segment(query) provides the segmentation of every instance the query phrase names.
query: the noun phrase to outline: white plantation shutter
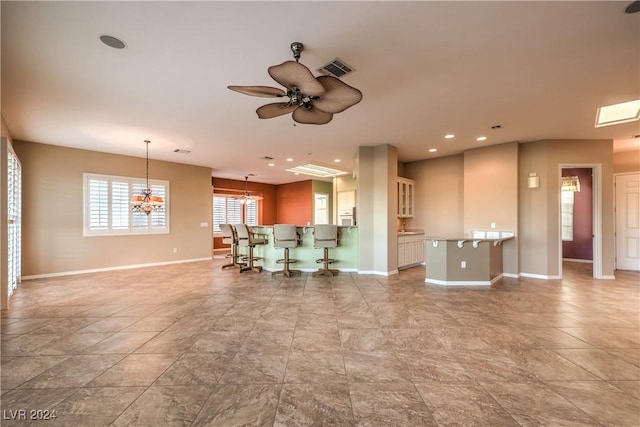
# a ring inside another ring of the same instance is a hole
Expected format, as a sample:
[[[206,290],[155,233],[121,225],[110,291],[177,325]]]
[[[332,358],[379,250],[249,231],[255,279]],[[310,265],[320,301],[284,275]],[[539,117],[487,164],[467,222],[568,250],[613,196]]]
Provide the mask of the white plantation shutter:
[[[114,230],[129,230],[130,204],[129,183],[121,181],[112,181],[111,186],[112,190],[111,195],[111,225]]]
[[[166,217],[166,213],[164,209],[153,211],[149,216],[151,229],[156,230],[164,230],[167,226]],[[158,196],[165,200],[167,199],[167,194],[165,185],[151,184],[152,195]]]
[[[21,164],[13,152],[9,148],[7,162],[7,212],[8,216],[7,239],[8,295],[12,295],[17,286],[21,273],[21,178]]]
[[[236,197],[224,195],[213,195],[213,233],[220,233],[220,224],[239,224],[244,222],[249,225],[258,225],[258,203],[254,200],[249,200],[246,204],[242,204],[240,200]]]
[[[164,209],[152,212],[149,216],[142,212],[133,212],[129,201],[133,195],[142,194],[142,190],[146,188],[146,181],[142,179],[114,176],[91,174],[84,174],[85,194],[85,211],[84,236],[101,235],[147,234],[169,233],[169,181],[154,180],[149,182],[153,195],[161,196],[164,200]]]
[[[226,197],[218,196],[213,195],[213,233],[221,233],[220,224],[226,223]]]
[[[257,201],[255,200],[248,200],[245,205],[246,209],[246,224],[251,226],[255,226],[258,225],[257,214]]]
[[[100,179],[89,179],[89,197],[90,203],[88,207],[89,209],[89,227],[93,230],[108,230],[109,224],[109,217],[108,208],[109,204],[108,197],[108,180]]]
[[[233,198],[227,198],[227,219],[229,224],[242,224],[242,205],[239,199]]]

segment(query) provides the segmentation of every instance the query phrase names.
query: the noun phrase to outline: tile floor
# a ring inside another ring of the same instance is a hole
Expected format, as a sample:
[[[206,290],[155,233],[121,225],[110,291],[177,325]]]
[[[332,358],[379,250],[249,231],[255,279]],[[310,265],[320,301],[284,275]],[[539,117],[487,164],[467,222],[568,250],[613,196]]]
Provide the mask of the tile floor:
[[[37,280],[23,283],[13,298],[11,310],[2,313],[1,374],[2,425],[87,426],[317,425],[420,426],[476,425],[497,426],[540,425],[640,425],[640,273],[616,272],[616,281],[593,280],[583,263],[565,266],[565,280],[504,279],[491,288],[446,288],[424,284],[422,268],[409,269],[389,278],[342,273],[333,279],[304,276],[293,278],[220,269],[223,260],[171,266]],[[29,419],[45,417],[55,411],[54,420]]]

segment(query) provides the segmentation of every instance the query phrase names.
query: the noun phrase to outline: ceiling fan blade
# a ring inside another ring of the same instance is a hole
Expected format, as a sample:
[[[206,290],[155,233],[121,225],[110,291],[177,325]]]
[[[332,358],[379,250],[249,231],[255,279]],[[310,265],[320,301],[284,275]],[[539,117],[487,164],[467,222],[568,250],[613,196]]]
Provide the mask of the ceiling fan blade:
[[[264,119],[272,118],[287,114],[293,112],[299,105],[290,105],[286,103],[273,103],[264,105],[258,108],[256,112],[259,118]]]
[[[286,95],[286,92],[281,89],[272,87],[262,86],[228,86],[228,89],[241,93],[252,96],[271,98],[272,97],[282,97]]]
[[[335,114],[343,111],[361,101],[363,96],[361,91],[351,86],[332,76],[320,76],[316,79],[326,90],[325,94],[318,99],[313,101],[314,107],[325,112]]]
[[[292,116],[293,120],[299,123],[304,124],[313,124],[320,125],[328,123],[332,120],[333,114],[322,111],[312,106],[309,109],[305,106],[300,106],[293,112]]]
[[[308,68],[298,62],[292,61],[287,61],[279,65],[268,67],[268,74],[276,81],[289,89],[296,87],[304,94],[310,96],[320,96],[324,94],[325,90],[321,84],[316,79]]]

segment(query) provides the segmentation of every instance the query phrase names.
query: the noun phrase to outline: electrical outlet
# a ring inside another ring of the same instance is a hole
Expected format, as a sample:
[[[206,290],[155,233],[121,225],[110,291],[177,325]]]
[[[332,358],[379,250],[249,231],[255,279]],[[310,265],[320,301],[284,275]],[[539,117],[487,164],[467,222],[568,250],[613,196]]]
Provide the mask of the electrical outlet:
[[[177,253],[178,251],[178,249],[177,248],[173,248],[173,253]]]
[[[464,269],[466,268],[466,261],[461,261],[461,268]]]
[[[203,229],[204,228],[208,227],[208,222],[201,222],[200,225]]]
[[[494,229],[496,228],[496,224],[495,222],[491,222],[490,226],[493,230]]]

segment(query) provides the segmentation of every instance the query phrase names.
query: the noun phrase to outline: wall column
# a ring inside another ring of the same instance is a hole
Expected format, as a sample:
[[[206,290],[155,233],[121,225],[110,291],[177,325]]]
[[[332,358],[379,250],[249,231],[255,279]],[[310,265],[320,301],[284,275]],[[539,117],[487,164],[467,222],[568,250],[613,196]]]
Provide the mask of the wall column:
[[[396,184],[398,163],[397,148],[388,144],[376,146],[360,146],[355,157],[355,172],[357,185],[356,198],[357,204],[357,222],[359,230],[359,250],[358,271],[363,274],[373,274],[388,275],[397,273],[397,189]]]

